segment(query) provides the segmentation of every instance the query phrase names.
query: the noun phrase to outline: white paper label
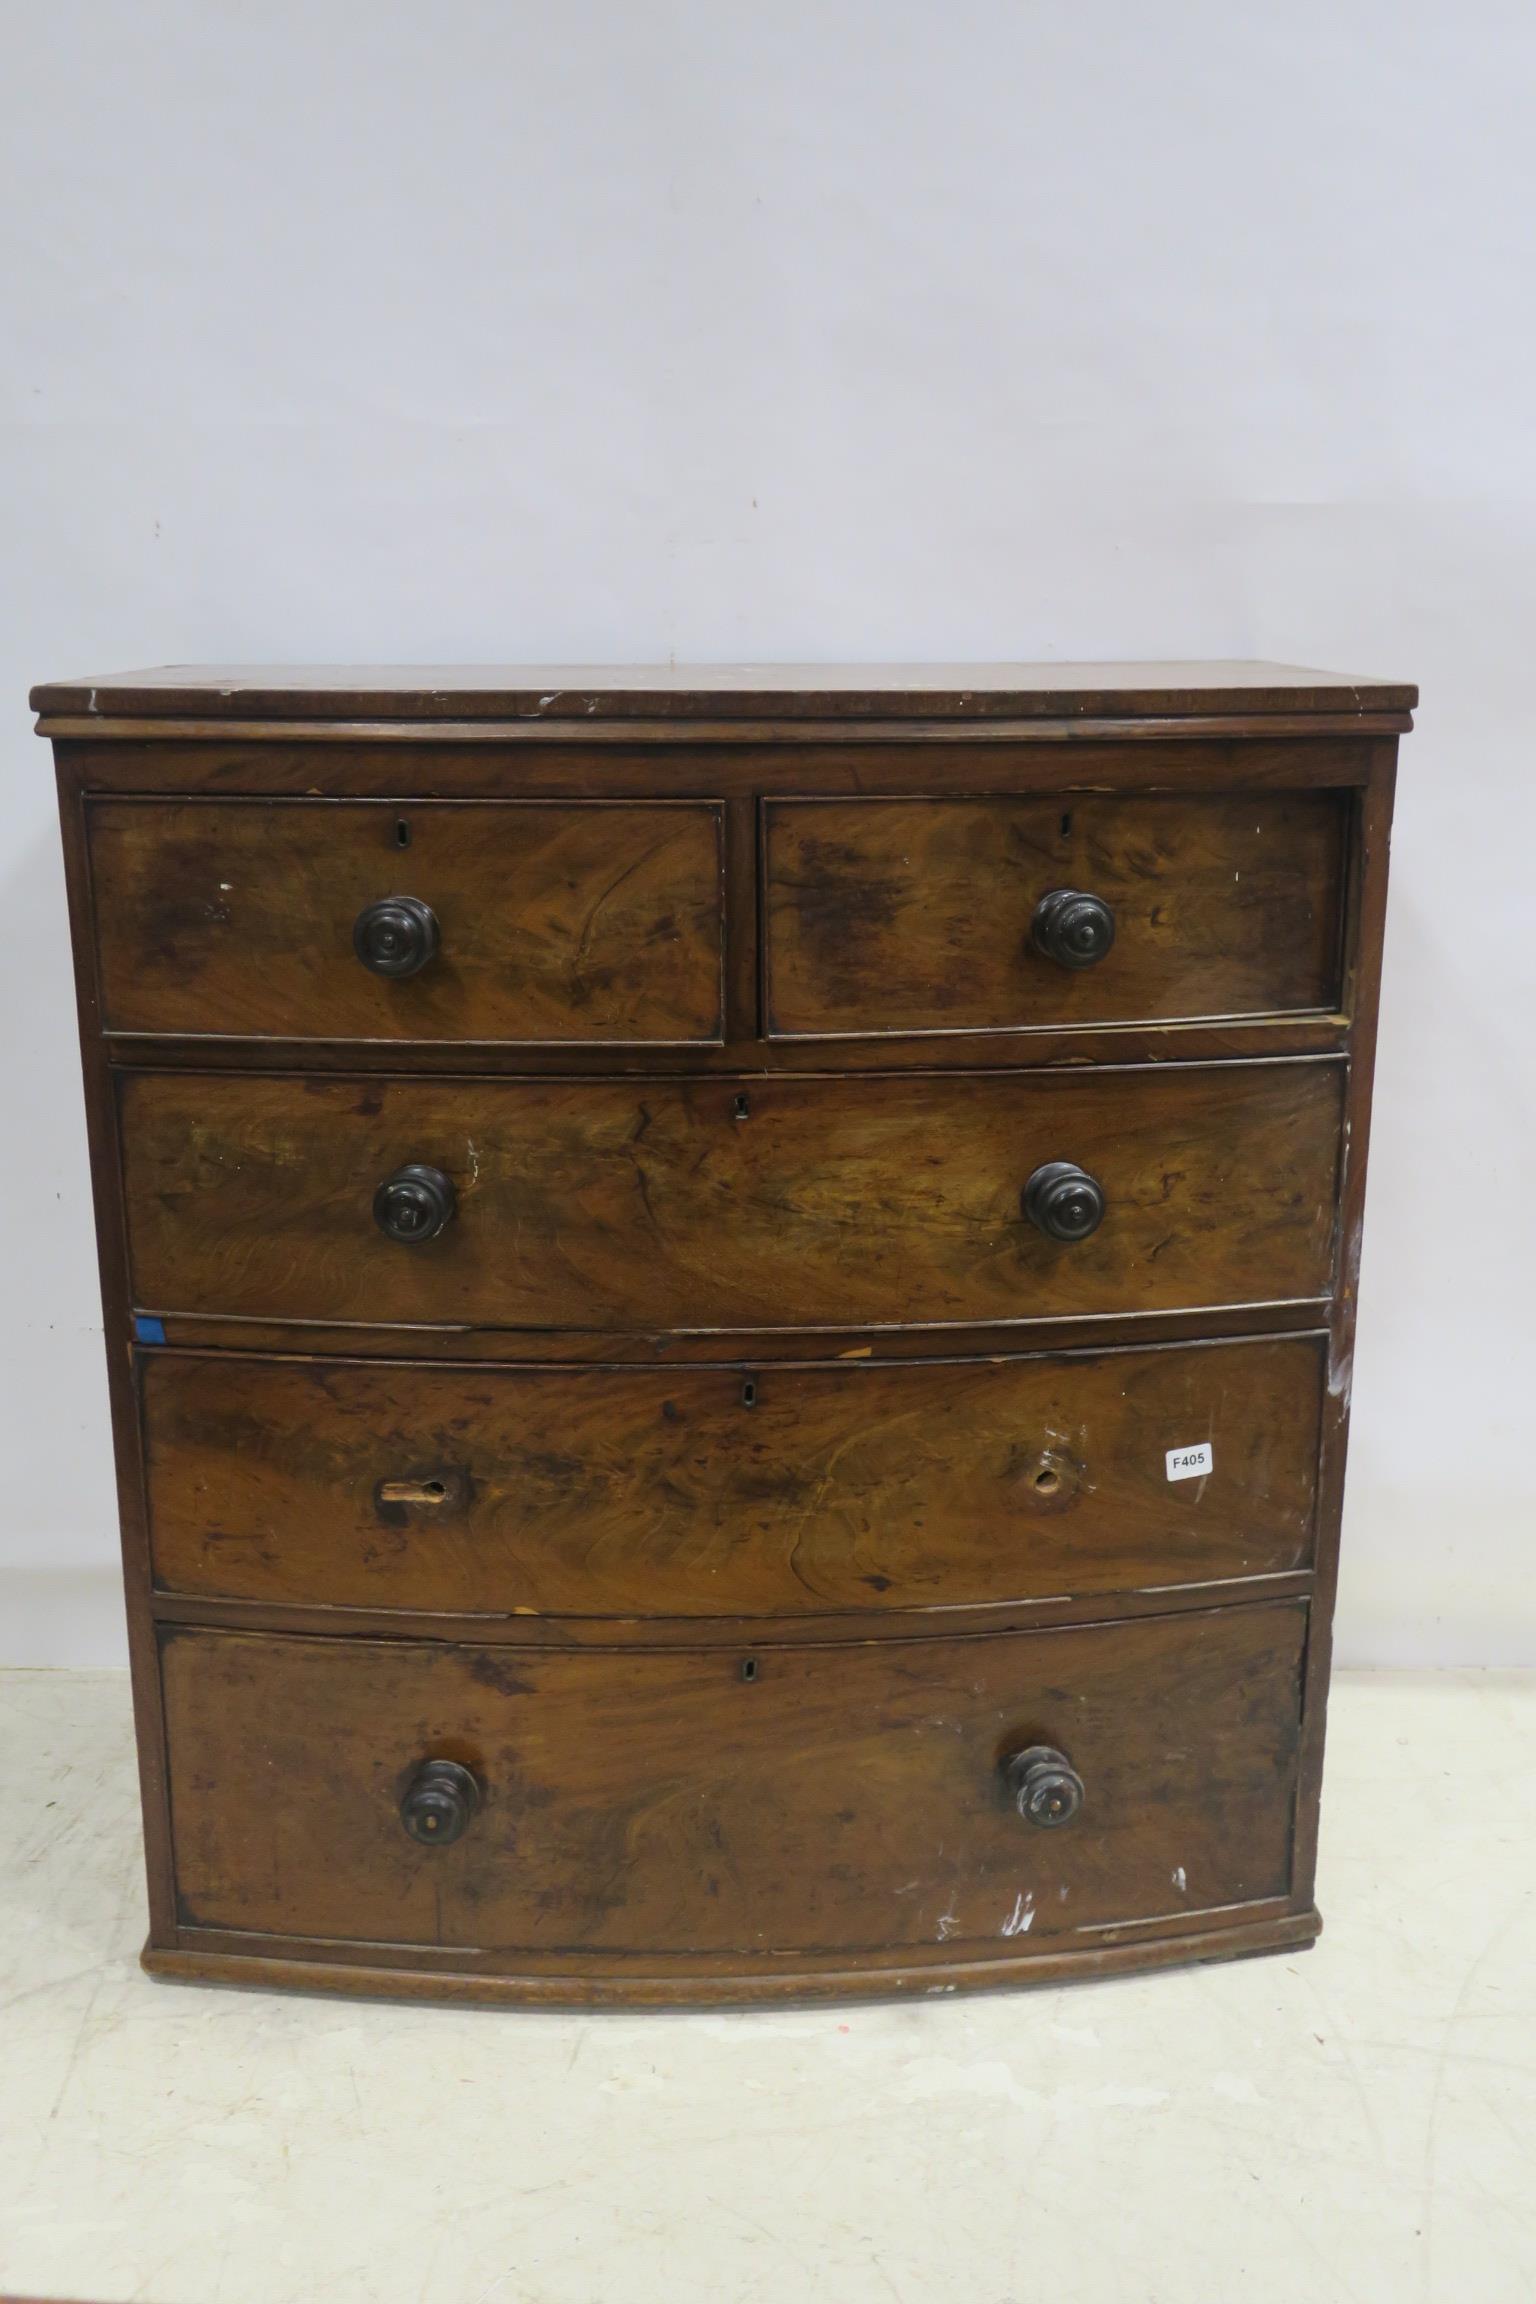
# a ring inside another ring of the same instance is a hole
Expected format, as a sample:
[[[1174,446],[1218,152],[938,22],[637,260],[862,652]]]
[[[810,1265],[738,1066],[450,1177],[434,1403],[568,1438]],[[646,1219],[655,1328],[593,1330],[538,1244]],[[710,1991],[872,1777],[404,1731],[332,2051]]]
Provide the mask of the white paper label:
[[[1207,1475],[1213,1470],[1213,1451],[1211,1443],[1203,1443],[1195,1446],[1167,1451],[1165,1456],[1167,1478],[1170,1482]]]

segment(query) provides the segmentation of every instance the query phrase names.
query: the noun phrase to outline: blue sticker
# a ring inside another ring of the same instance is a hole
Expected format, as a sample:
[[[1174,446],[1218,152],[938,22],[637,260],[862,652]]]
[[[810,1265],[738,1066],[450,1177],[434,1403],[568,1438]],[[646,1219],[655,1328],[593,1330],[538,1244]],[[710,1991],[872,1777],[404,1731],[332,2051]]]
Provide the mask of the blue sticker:
[[[166,1342],[164,1321],[157,1316],[137,1315],[134,1321],[135,1336],[138,1343],[160,1345]]]

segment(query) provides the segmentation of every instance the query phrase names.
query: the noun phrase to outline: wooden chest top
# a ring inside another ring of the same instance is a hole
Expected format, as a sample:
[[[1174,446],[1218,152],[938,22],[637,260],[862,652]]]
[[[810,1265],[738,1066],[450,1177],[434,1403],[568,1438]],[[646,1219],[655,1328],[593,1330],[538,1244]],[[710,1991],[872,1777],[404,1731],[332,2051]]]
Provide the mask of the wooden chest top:
[[[822,720],[841,721],[1200,718],[1246,715],[1403,716],[1417,703],[1417,689],[1409,684],[1271,662],[973,664],[446,667],[313,666],[172,666],[36,685],[30,702],[41,715],[102,720],[450,721],[512,719],[554,723],[611,720]]]

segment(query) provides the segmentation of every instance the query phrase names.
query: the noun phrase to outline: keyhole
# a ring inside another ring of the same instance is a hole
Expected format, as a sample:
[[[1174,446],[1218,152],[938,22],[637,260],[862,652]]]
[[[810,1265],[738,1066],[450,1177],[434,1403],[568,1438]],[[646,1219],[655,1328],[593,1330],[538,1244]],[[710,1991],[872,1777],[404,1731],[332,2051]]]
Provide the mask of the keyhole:
[[[1072,813],[1070,810],[1063,812],[1060,821],[1060,835],[1064,838],[1070,837],[1072,829],[1073,819]]]
[[[402,817],[396,820],[395,829],[395,841],[398,848],[403,849],[407,848],[411,842],[411,830],[408,820]]]
[[[758,1664],[755,1658],[749,1657],[742,1660],[740,1668],[740,1677],[742,1681],[747,1683],[754,1682],[758,1675]]]
[[[376,1493],[380,1504],[415,1506],[433,1506],[444,1501],[449,1493],[447,1485],[442,1479],[382,1481]]]
[[[741,1394],[741,1403],[744,1408],[749,1409],[755,1408],[757,1401],[757,1385],[755,1380],[748,1378],[743,1382]]]
[[[750,1100],[747,1093],[743,1092],[737,1094],[734,1100],[733,1116],[736,1121],[743,1121],[750,1117]]]

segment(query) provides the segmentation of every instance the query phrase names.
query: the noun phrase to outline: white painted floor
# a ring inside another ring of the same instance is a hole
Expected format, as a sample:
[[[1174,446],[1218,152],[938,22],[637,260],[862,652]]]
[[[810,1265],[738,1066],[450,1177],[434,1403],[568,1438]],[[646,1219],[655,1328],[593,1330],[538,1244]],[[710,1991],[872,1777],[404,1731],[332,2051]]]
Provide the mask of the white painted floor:
[[[143,1925],[126,1680],[116,1673],[10,1672],[0,1686],[0,2291],[121,2304],[758,2304],[1523,2304],[1536,2295],[1536,1678],[1507,1675],[1347,1675],[1335,1689],[1324,1833],[1322,1944],[1303,1954],[1056,1991],[780,2015],[571,2016],[414,2009],[151,1984],[135,1966]]]

